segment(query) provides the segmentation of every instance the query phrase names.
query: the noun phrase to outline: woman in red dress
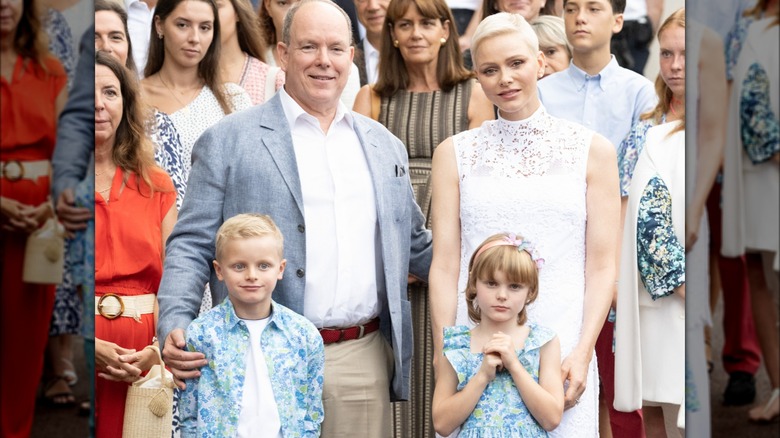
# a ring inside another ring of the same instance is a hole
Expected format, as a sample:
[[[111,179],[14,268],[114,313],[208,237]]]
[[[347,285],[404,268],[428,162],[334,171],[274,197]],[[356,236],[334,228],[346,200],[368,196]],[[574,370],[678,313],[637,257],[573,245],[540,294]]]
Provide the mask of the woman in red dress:
[[[95,70],[95,295],[96,304],[95,337],[96,384],[95,407],[96,437],[121,437],[128,383],[135,381],[157,361],[156,351],[144,347],[158,344],[154,339],[157,310],[156,294],[161,277],[165,242],[176,220],[176,194],[169,176],[155,164],[151,142],[145,135],[142,112],[139,101],[138,85],[131,72],[112,56],[102,52],[97,52]]]
[[[30,436],[35,406],[35,394],[41,377],[44,353],[54,301],[54,285],[24,284],[22,277],[24,252],[27,236],[54,215],[48,198],[50,181],[50,161],[55,143],[57,118],[66,100],[66,75],[59,61],[49,54],[35,0],[11,0],[0,3],[0,126],[0,207],[2,286],[0,294],[0,340],[4,357],[0,379],[0,436],[9,438]]]

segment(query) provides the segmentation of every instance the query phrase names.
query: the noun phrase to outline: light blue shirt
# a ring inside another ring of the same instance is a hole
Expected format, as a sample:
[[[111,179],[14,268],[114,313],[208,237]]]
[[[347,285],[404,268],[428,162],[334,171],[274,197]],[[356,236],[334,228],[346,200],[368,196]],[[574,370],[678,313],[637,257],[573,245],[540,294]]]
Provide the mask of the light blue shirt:
[[[619,66],[613,55],[610,63],[597,75],[591,76],[572,63],[567,69],[553,74],[538,82],[539,97],[549,114],[584,125],[604,136],[617,148],[630,131],[633,125],[638,122],[641,114],[655,107],[657,99],[653,84],[645,77],[625,68]]]
[[[247,357],[250,352],[249,333],[246,323],[237,316],[230,300],[226,298],[222,303],[193,321],[187,328],[187,349],[204,353],[209,364],[201,368],[201,378],[186,380],[187,388],[182,394],[179,406],[181,417],[181,437],[236,437],[245,379]],[[324,417],[322,394],[324,359],[323,340],[314,325],[304,317],[279,304],[272,302],[272,313],[267,326],[261,336],[261,345],[266,361],[281,424],[281,432],[284,437],[319,437],[321,423]]]

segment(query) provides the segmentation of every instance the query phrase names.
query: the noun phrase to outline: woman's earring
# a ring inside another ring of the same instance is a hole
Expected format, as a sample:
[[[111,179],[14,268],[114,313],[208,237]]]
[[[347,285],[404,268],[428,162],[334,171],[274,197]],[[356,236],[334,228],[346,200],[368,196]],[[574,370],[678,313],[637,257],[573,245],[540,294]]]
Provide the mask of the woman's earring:
[[[447,39],[442,37],[441,39],[440,37],[440,42],[443,46],[447,41]]]
[[[163,39],[163,35],[162,33],[158,33],[158,38],[162,40]]]
[[[397,39],[393,41],[393,46],[397,48],[398,46],[399,48],[399,42]]]

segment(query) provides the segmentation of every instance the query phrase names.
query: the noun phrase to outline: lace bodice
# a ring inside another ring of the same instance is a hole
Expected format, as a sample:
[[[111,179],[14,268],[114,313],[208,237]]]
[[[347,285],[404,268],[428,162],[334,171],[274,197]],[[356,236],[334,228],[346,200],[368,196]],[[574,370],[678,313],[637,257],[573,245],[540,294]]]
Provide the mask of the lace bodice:
[[[539,298],[529,308],[529,320],[548,327],[560,336],[562,359],[570,353],[579,340],[583,316],[584,291],[587,159],[593,132],[577,124],[550,116],[541,106],[531,117],[517,122],[500,119],[484,123],[480,128],[464,132],[454,137],[460,192],[461,252],[458,305],[456,324],[469,324],[466,308],[465,293],[469,259],[480,243],[492,234],[506,231],[521,234],[534,243],[545,263],[540,272]],[[575,426],[585,428],[571,436],[587,436],[593,420],[590,413]],[[576,411],[595,410],[598,405],[589,406],[591,397],[584,396]],[[593,365],[588,379],[597,377]],[[568,427],[562,423],[562,436]],[[588,380],[589,391],[595,386]]]

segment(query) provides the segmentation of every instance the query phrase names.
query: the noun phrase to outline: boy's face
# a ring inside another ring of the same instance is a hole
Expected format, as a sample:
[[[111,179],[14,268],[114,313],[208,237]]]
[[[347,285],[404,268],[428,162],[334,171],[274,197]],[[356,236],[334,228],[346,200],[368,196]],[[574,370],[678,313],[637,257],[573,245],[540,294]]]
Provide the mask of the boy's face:
[[[609,0],[566,0],[564,7],[564,17],[566,34],[574,52],[587,53],[606,47],[609,51],[612,35],[619,32],[622,28],[623,22],[623,14],[614,14]]]
[[[213,262],[218,279],[224,281],[237,316],[246,319],[258,319],[267,317],[270,312],[271,295],[276,285],[277,281],[282,279],[287,260],[281,259],[279,243],[273,236],[264,236],[229,240],[224,245],[220,259]]]

